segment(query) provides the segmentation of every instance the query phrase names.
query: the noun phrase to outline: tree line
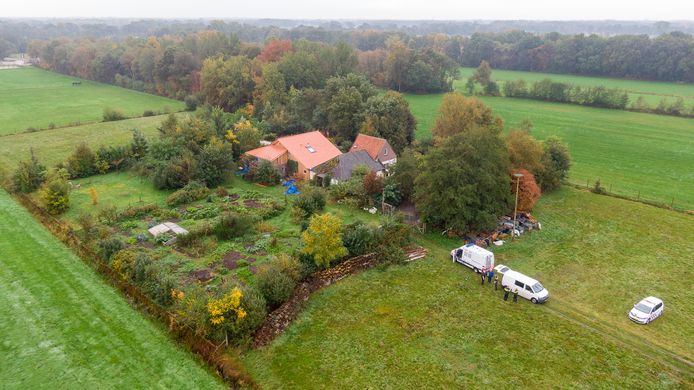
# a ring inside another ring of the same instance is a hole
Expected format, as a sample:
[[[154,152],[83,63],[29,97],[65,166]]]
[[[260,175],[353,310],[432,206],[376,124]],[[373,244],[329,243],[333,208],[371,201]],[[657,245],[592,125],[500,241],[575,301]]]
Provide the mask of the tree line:
[[[635,101],[630,103],[629,94],[624,90],[613,88],[607,88],[603,86],[583,87],[568,83],[556,82],[548,78],[531,83],[527,83],[524,79],[505,81],[501,89],[492,78],[492,70],[488,62],[483,61],[472,76],[468,78],[464,88],[466,92],[471,95],[478,92],[478,84],[481,88],[483,94],[490,96],[502,96],[516,98],[522,98],[581,105],[604,108],[618,109],[677,116],[694,117],[694,107],[685,107],[684,99],[680,97],[670,102],[663,98],[656,107],[650,106],[641,95]]]

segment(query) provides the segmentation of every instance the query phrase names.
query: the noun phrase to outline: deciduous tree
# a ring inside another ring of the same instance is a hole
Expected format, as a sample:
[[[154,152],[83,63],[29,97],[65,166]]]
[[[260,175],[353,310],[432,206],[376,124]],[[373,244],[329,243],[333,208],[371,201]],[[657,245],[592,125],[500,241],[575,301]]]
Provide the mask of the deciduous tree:
[[[445,94],[439,110],[439,113],[432,132],[433,136],[437,138],[446,138],[460,133],[464,133],[475,127],[484,127],[495,134],[499,134],[503,128],[503,121],[498,117],[493,115],[492,110],[478,99],[464,96],[456,92]]]
[[[327,268],[332,261],[347,255],[347,251],[343,244],[342,237],[342,221],[337,217],[327,213],[325,214],[311,216],[308,228],[303,232],[301,237],[303,242],[302,253],[313,256],[315,263],[320,267]]]

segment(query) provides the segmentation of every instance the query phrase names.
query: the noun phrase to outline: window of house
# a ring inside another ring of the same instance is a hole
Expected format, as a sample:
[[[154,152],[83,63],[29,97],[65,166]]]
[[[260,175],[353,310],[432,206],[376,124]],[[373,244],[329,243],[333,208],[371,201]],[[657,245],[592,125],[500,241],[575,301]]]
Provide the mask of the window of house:
[[[306,144],[306,149],[311,153],[315,153],[316,151],[310,144]]]
[[[387,155],[388,153],[388,149],[386,148],[384,148],[384,153],[382,154]]]

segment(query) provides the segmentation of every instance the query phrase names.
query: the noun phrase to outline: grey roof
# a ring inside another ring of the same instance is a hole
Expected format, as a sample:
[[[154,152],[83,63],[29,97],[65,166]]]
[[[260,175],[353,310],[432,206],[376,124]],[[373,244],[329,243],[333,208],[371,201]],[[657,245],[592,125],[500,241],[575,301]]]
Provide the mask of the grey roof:
[[[365,165],[372,171],[381,171],[385,169],[380,162],[373,160],[369,154],[364,149],[345,153],[339,156],[338,157],[338,164],[332,172],[332,178],[341,181],[348,180],[351,176],[353,170],[356,166]]]

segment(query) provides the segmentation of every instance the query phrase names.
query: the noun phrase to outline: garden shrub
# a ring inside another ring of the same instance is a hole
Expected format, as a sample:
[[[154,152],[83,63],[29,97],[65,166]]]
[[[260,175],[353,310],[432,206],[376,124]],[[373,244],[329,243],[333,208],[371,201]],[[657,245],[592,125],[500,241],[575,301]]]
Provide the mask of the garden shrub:
[[[261,293],[262,293],[270,309],[278,307],[290,297],[294,289],[296,282],[289,276],[281,271],[277,266],[271,264],[260,268],[256,276],[256,285]]]
[[[303,188],[301,193],[295,199],[292,206],[292,215],[298,220],[308,219],[313,215],[323,210],[326,204],[325,194],[320,190],[314,187],[307,187]]]
[[[215,189],[215,192],[218,197],[223,198],[229,196],[229,193],[227,189],[223,187],[220,186]]]
[[[147,275],[147,269],[151,266],[152,262],[151,258],[147,255],[143,253],[139,253],[136,257],[133,265],[132,280],[136,283],[140,285],[146,281]]]
[[[358,256],[366,254],[373,251],[377,244],[378,244],[376,235],[373,228],[360,221],[345,226],[343,234],[343,244],[347,249],[350,256]]]
[[[593,193],[598,194],[605,194],[608,192],[607,191],[601,184],[601,182],[598,178],[591,189],[590,187],[590,191]]]
[[[97,158],[93,151],[84,143],[82,143],[77,146],[72,155],[68,158],[66,166],[68,172],[71,178],[78,178],[87,177],[96,174],[97,170],[95,165]]]
[[[107,107],[105,108],[104,108],[102,117],[104,122],[112,121],[116,121],[126,119],[126,116],[124,112],[120,109],[108,107]]]
[[[144,117],[149,117],[154,116],[157,114],[154,111],[150,110],[145,110],[142,115]]]
[[[55,215],[60,214],[69,208],[69,187],[66,179],[56,175],[43,185],[41,190],[40,197],[42,204],[50,214]]]
[[[129,164],[130,160],[132,157],[132,152],[129,146],[109,146],[107,147],[101,146],[96,153],[97,162],[95,163],[98,170],[100,164],[104,171],[100,174],[110,170],[118,170],[126,168]]]
[[[114,206],[108,206],[101,209],[97,215],[97,219],[101,222],[107,225],[112,225],[118,221],[120,217],[116,207]]]
[[[46,181],[46,167],[40,164],[33,152],[31,149],[29,161],[20,161],[12,177],[13,190],[25,193],[33,192],[41,186]]]
[[[81,229],[82,237],[85,241],[90,241],[94,238],[97,231],[96,227],[96,223],[93,217],[90,213],[81,213],[77,218],[77,222]]]
[[[123,210],[120,214],[118,219],[141,218],[159,209],[159,206],[155,204],[147,204],[140,206],[130,206]]]
[[[251,215],[236,213],[224,213],[213,228],[213,233],[221,240],[228,240],[233,238],[240,237],[254,230],[255,218]]]
[[[282,273],[290,277],[296,282],[300,281],[302,278],[302,263],[296,258],[285,253],[281,253],[274,256],[272,262]]]
[[[246,316],[238,323],[232,323],[230,329],[232,335],[238,343],[246,343],[250,341],[253,334],[260,326],[264,322],[267,315],[267,304],[263,295],[255,287],[244,285],[240,287],[242,292],[241,307],[246,311]]]
[[[205,198],[210,190],[207,187],[200,183],[195,181],[192,181],[182,188],[176,191],[169,196],[166,201],[168,206],[174,206],[182,204],[188,203]]]
[[[125,248],[124,244],[120,239],[115,237],[114,237],[99,240],[97,244],[98,252],[102,259],[107,261],[110,260],[113,255],[119,251]]]
[[[126,250],[120,250],[114,254],[111,258],[110,263],[111,268],[124,280],[130,280],[132,277],[134,269],[134,265],[136,260],[136,255],[132,251]]]
[[[276,167],[272,165],[272,163],[265,160],[261,160],[255,167],[255,171],[252,175],[253,181],[264,184],[269,185],[275,185],[279,183],[281,178],[279,173]]]
[[[170,306],[173,302],[173,297],[171,296],[171,292],[176,286],[174,277],[170,275],[167,271],[161,270],[156,267],[151,265],[147,273],[148,274],[147,278],[148,282],[145,285],[145,291],[154,301],[163,306]]]

